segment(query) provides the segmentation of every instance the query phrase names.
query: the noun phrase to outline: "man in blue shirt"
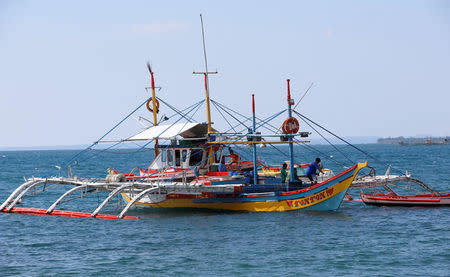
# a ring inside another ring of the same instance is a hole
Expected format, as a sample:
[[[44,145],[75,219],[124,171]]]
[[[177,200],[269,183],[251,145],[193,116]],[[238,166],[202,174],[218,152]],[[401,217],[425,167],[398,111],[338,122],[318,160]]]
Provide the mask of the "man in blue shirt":
[[[320,166],[319,165],[321,161],[320,158],[316,158],[314,162],[309,165],[306,171],[306,175],[312,183],[314,182],[314,178],[316,174],[316,171],[319,170],[322,174],[323,172]]]
[[[218,171],[221,172],[225,172],[227,171],[227,167],[224,162],[224,159],[222,159],[218,167]]]

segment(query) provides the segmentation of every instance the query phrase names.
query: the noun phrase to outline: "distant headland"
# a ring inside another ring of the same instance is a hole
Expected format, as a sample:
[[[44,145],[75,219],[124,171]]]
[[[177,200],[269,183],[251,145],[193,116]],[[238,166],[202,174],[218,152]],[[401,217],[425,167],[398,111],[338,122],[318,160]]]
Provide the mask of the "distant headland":
[[[450,144],[450,136],[444,137],[406,137],[402,136],[398,137],[379,138],[376,143],[383,144],[389,144],[410,145],[439,145]]]

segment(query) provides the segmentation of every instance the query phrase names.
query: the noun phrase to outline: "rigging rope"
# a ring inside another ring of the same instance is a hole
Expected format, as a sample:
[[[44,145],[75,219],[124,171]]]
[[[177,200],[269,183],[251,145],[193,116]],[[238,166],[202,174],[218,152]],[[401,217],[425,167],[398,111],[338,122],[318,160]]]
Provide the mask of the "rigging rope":
[[[334,161],[335,163],[344,167],[345,167],[345,164],[340,161],[325,154],[311,145],[307,145],[298,143],[295,143],[298,145],[305,148],[307,151],[318,153],[326,158],[326,159]],[[242,117],[246,119],[245,120],[244,122],[250,120],[250,118],[245,116],[240,113],[233,110],[218,102],[214,101],[217,105],[231,116],[237,121],[240,122],[240,121],[230,114],[226,109],[228,109],[233,112]],[[260,127],[264,128],[269,131],[272,132],[276,133],[278,129],[278,128],[274,126],[268,122],[264,122],[267,126],[264,125]],[[289,155],[282,151],[276,146],[272,144],[268,143],[271,147],[275,149],[280,153],[287,157]],[[260,121],[259,122],[263,121],[263,120],[257,117],[255,118]],[[229,129],[225,132],[228,132],[232,129]],[[243,124],[241,125],[244,125],[247,130],[247,126]],[[236,127],[240,124],[237,125],[233,127]]]
[[[67,162],[66,163],[66,167],[77,157],[89,149],[93,146],[97,144],[105,137],[115,129],[127,119],[144,105],[150,98],[148,98],[124,118],[120,121],[112,128],[100,138],[88,147],[81,151],[75,155]]]
[[[313,121],[307,117],[301,114],[294,110],[295,113],[302,118],[307,120],[338,139],[342,141],[351,147],[364,154],[368,157],[373,159],[375,161],[385,166],[387,166],[389,165],[381,161],[367,152],[352,144],[351,143],[335,134],[324,127]],[[398,171],[402,173],[402,171],[401,170],[391,166],[393,169]]]
[[[213,104],[216,109],[219,113],[224,119],[233,130],[235,133],[236,131],[232,125],[231,124],[226,118],[214,102],[212,101]]]
[[[348,156],[339,149],[326,138],[315,128],[305,120],[302,117],[301,119],[310,127],[318,134],[328,143],[337,151],[343,155],[343,156],[353,164],[355,164],[355,162],[351,160]]]
[[[196,108],[197,108],[197,112],[204,100],[202,100],[193,105],[189,106],[192,107],[189,111],[184,114],[186,115],[180,114],[183,117],[181,117],[173,123],[170,125],[159,134],[157,135],[159,136],[165,132],[170,128],[176,123],[191,112]],[[92,158],[98,155],[99,154],[111,149],[116,146],[124,142],[124,140],[122,140],[102,150],[97,150],[94,154],[83,159],[80,161],[82,162]],[[129,154],[134,154],[139,152],[143,149],[149,144],[155,140],[155,138],[153,138],[135,151],[128,153]],[[117,125],[112,129],[114,129],[121,123],[130,116],[138,109],[143,106],[146,102],[145,102],[136,109],[125,118]],[[75,155],[72,159],[72,160],[77,156],[88,150],[94,150],[90,148],[95,144],[94,144]],[[112,131],[111,129],[107,134],[106,134],[99,140],[98,140],[96,144],[98,144],[99,141]],[[191,116],[192,119],[192,117],[195,113]]]

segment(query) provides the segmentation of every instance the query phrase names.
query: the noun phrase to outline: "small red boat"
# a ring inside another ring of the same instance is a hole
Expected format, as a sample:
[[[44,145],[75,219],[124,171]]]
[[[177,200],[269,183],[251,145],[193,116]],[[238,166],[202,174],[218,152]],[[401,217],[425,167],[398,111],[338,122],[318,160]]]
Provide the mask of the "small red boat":
[[[377,190],[372,194],[360,193],[361,199],[364,203],[369,205],[388,206],[450,206],[450,193],[441,193],[437,192],[425,194],[402,196],[398,195],[394,192],[390,192],[385,194]]]

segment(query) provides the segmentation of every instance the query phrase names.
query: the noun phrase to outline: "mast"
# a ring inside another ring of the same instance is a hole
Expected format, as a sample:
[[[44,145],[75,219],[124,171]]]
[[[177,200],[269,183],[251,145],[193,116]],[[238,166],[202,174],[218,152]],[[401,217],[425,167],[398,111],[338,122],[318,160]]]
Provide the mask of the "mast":
[[[256,143],[253,143],[252,147],[253,149],[253,159],[254,185],[257,185],[258,181],[257,166],[257,158],[256,147]],[[255,138],[256,132],[256,122],[255,107],[255,103],[254,94],[252,94],[252,105],[253,123],[253,137],[252,141],[256,140],[256,136]]]
[[[294,182],[294,160],[293,147],[292,136],[290,135],[288,136],[289,146],[290,168],[290,182]],[[290,79],[287,79],[287,95],[288,111],[288,115],[290,119],[292,116],[292,111],[291,106],[292,106],[294,102],[293,99],[291,101],[290,86]],[[287,190],[289,190],[289,182],[287,182]]]
[[[200,14],[201,25],[202,33],[202,37],[203,49],[205,65],[205,70],[204,74],[205,80],[205,92],[206,100],[207,118],[208,134],[211,134],[212,132],[210,108],[209,88],[208,67],[206,51],[205,37],[204,32],[204,27],[202,18],[202,14]]]
[[[203,22],[202,18],[202,14],[200,14],[201,26],[202,32],[202,36],[203,50],[205,66],[205,72],[193,72],[193,74],[202,74],[204,75],[205,83],[205,93],[206,103],[207,127],[208,135],[212,134],[213,133],[212,129],[212,125],[210,107],[209,86],[209,77],[208,79],[209,74],[217,74],[217,72],[209,72],[208,69],[207,57],[206,52],[206,48],[204,30]],[[214,161],[214,157],[213,156],[214,152],[212,146],[210,146],[209,151],[209,165],[211,166]]]
[[[150,63],[147,62],[147,66],[150,73],[151,77],[152,99],[152,104],[153,122],[154,126],[157,126],[157,115],[158,111],[156,95],[155,88],[154,74],[151,68]],[[158,143],[158,139],[155,139],[155,157],[159,154]]]

